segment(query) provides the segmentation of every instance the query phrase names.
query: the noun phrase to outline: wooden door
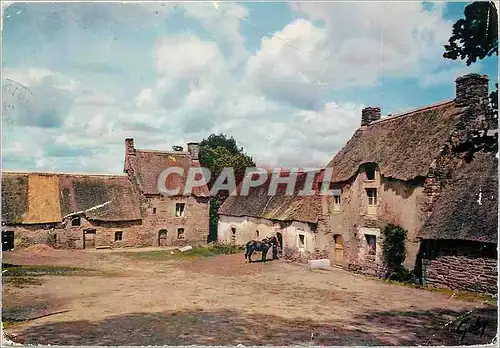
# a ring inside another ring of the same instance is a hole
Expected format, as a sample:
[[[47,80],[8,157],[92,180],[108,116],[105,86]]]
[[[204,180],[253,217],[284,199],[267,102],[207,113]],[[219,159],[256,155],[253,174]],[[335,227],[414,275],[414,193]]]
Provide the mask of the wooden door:
[[[84,233],[84,241],[83,245],[84,249],[88,249],[95,248],[96,245],[95,244],[96,230],[95,229],[91,229],[89,230],[85,230]]]
[[[344,260],[343,255],[343,243],[342,236],[339,234],[335,235],[334,236],[334,255],[333,260],[334,258],[334,263],[339,264],[343,264]]]

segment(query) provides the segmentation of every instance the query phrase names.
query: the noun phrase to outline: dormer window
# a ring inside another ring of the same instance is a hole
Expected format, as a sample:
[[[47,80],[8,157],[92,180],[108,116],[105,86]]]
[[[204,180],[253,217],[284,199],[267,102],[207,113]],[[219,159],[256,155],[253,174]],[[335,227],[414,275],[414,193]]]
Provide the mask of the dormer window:
[[[367,181],[373,181],[375,180],[376,166],[375,164],[370,164],[365,166],[365,177]]]

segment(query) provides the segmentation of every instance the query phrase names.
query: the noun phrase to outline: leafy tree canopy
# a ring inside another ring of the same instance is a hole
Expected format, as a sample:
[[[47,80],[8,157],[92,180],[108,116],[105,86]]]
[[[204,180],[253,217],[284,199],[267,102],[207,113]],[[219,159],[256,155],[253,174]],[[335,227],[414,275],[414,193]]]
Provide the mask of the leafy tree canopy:
[[[465,7],[464,12],[465,17],[458,20],[453,26],[453,31],[448,43],[445,46],[444,58],[455,60],[457,59],[466,60],[466,65],[468,66],[480,59],[490,56],[494,54],[498,55],[498,14],[494,2],[475,2]]]
[[[203,139],[200,144],[200,162],[203,167],[209,168],[212,174],[211,182],[209,184],[210,188],[224,167],[230,167],[234,169],[237,184],[243,179],[246,168],[255,166],[253,159],[245,153],[242,147],[238,147],[236,141],[233,137],[229,137],[222,133],[218,134],[212,134],[207,139]]]
[[[444,46],[445,50],[443,57],[449,59],[455,60],[460,59],[466,61],[466,65],[469,66],[477,61],[493,55],[498,55],[498,13],[494,2],[474,2],[464,8],[464,18],[459,19],[453,26],[453,31],[448,43]],[[498,114],[498,82],[495,89],[490,95],[490,103],[495,114]]]

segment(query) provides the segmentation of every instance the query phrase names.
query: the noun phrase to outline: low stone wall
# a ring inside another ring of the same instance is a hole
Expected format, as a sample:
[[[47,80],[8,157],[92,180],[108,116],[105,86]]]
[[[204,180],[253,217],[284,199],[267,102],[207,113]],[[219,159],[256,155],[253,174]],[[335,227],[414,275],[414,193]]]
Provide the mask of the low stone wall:
[[[288,262],[301,263],[307,264],[309,260],[329,259],[328,251],[318,249],[313,252],[306,251],[302,252],[295,248],[285,247],[283,251],[283,255],[282,256],[283,260]]]
[[[480,257],[474,258],[463,256],[440,256],[431,260],[423,259],[424,271],[424,279],[427,286],[438,288],[448,288],[454,290],[468,291],[494,294],[498,294],[497,280],[498,282],[498,270],[497,266],[498,262],[496,259]]]
[[[349,263],[345,268],[349,271],[358,274],[375,277],[381,278],[385,278],[388,272],[388,268],[384,264],[378,263],[372,262],[374,263],[361,263]]]

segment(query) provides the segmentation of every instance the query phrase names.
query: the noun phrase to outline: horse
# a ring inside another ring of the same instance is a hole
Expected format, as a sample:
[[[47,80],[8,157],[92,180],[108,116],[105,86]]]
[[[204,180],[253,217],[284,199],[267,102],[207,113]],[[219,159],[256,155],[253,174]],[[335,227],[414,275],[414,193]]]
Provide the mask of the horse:
[[[245,253],[245,260],[248,259],[248,263],[252,263],[251,256],[255,251],[262,253],[262,261],[266,261],[267,251],[272,247],[273,255],[273,259],[277,259],[277,251],[276,253],[278,243],[277,239],[274,235],[273,237],[269,237],[265,238],[261,241],[252,240],[248,242],[245,247],[246,252]]]

